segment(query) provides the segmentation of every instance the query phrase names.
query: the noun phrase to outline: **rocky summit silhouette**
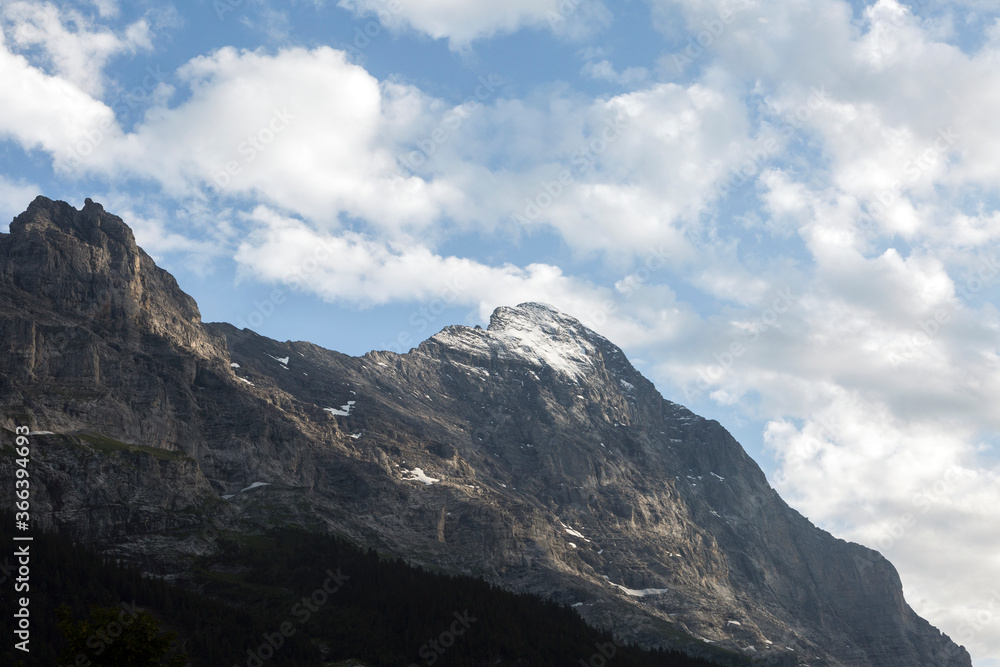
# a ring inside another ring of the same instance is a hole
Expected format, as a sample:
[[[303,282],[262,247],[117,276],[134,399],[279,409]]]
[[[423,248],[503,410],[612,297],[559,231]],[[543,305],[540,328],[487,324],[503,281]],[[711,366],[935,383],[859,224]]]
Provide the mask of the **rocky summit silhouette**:
[[[908,607],[895,568],[875,551],[834,538],[785,504],[741,447],[722,426],[662,397],[615,345],[568,315],[536,302],[496,309],[487,329],[449,326],[406,354],[376,351],[354,358],[304,342],[280,342],[222,323],[204,324],[194,301],[137,245],[127,224],[88,199],[82,210],[39,196],[0,238],[0,424],[8,447],[16,424],[27,424],[33,432],[33,517],[159,575],[183,581],[193,559],[216,548],[211,536],[222,529],[253,532],[278,523],[331,532],[439,571],[473,574],[512,590],[533,592],[574,607],[591,624],[612,629],[618,638],[654,646],[722,646],[775,664],[892,667],[971,665],[970,656]],[[13,457],[0,457],[3,503],[13,498]]]

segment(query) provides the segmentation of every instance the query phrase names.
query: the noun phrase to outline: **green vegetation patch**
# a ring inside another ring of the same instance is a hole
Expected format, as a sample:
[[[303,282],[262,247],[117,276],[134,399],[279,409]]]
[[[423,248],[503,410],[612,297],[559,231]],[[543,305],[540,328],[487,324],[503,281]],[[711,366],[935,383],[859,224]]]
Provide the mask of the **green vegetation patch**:
[[[126,443],[100,434],[86,433],[81,433],[77,437],[88,445],[94,450],[109,455],[119,451],[136,452],[142,452],[153,456],[161,460],[176,461],[191,460],[189,456],[182,452],[144,445]]]

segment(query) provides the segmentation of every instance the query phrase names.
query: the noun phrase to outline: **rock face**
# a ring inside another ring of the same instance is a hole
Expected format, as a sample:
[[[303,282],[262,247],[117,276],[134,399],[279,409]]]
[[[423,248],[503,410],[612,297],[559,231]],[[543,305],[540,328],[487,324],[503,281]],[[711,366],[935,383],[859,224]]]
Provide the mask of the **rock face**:
[[[180,289],[172,276],[155,265],[152,259],[136,245],[132,231],[120,218],[106,213],[101,205],[88,200],[81,212],[64,202],[55,202],[39,197],[20,215],[11,222],[9,237],[0,248],[0,276],[4,283],[30,294],[49,310],[84,318],[91,323],[90,328],[112,336],[130,338],[145,333],[154,334],[179,343],[197,354],[212,356],[212,343],[200,325],[200,315],[195,301]]]
[[[128,226],[89,200],[82,211],[39,197],[0,239],[0,419],[5,445],[16,423],[53,434],[34,434],[34,516],[165,575],[184,578],[186,559],[213,548],[211,536],[220,528],[252,530],[271,523],[288,522],[340,533],[418,564],[479,575],[515,590],[535,592],[574,606],[588,621],[649,645],[717,645],[782,664],[891,667],[972,665],[968,654],[909,609],[893,566],[874,551],[833,538],[787,506],[725,428],[663,398],[612,343],[566,315],[538,303],[496,309],[488,328],[448,327],[404,356],[380,351],[353,358],[306,343],[274,341],[226,324],[202,324],[195,303],[135,243]],[[11,456],[2,456],[0,469],[3,498],[12,498]]]

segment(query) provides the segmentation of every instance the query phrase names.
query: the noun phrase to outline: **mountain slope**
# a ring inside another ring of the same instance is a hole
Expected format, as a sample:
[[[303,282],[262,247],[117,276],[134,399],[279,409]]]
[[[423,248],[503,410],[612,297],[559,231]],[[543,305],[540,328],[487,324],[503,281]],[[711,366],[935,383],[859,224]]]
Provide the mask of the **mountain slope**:
[[[249,530],[281,522],[334,531],[416,563],[468,574],[574,605],[585,620],[647,645],[676,645],[689,632],[703,649],[714,644],[786,664],[873,666],[970,665],[969,655],[908,608],[894,567],[874,551],[836,539],[788,507],[726,429],[662,398],[613,344],[568,316],[538,303],[496,309],[488,328],[448,327],[404,356],[380,351],[353,358],[306,343],[277,342],[225,324],[201,324],[195,303],[136,246],[127,225],[89,200],[83,211],[39,197],[0,240],[0,421],[8,428],[19,422],[56,434],[38,436],[35,514],[112,552],[183,580],[189,560],[214,548],[199,535],[221,528]]]
[[[0,665],[42,665],[97,663],[98,656],[107,657],[99,641],[87,643],[81,659],[58,662],[66,641],[58,623],[58,608],[65,604],[76,619],[86,618],[94,605],[122,612],[150,611],[160,622],[162,629],[178,632],[178,641],[194,667],[241,665],[277,667],[332,665],[359,667],[398,667],[433,653],[427,639],[440,637],[442,628],[456,627],[455,643],[433,661],[440,667],[523,667],[526,663],[542,667],[566,665],[565,655],[591,656],[599,645],[618,667],[709,667],[719,664],[666,652],[653,653],[615,645],[611,636],[591,628],[570,609],[527,595],[516,595],[471,577],[446,576],[422,571],[327,535],[278,527],[262,535],[216,534],[217,552],[197,561],[195,569],[203,590],[199,594],[144,575],[138,569],[111,562],[63,535],[35,530],[31,547],[31,568],[50,575],[32,578],[30,656],[6,642],[0,646]],[[13,620],[21,594],[6,586],[0,587],[0,616]],[[318,583],[335,592],[311,610],[300,603],[303,596],[313,595]],[[7,539],[15,520],[13,513],[0,510],[0,538]],[[276,620],[275,609],[297,610]],[[273,633],[284,621],[289,624],[279,636]],[[455,627],[456,616],[465,623]]]

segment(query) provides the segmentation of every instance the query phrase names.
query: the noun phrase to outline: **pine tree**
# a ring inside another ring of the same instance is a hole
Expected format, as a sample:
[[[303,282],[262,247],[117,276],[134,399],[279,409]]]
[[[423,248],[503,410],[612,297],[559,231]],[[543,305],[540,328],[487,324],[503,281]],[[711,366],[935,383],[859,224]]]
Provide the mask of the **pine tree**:
[[[67,665],[86,664],[97,667],[183,667],[189,663],[185,655],[176,653],[171,655],[176,636],[175,632],[161,633],[158,620],[146,611],[114,607],[92,607],[88,618],[78,621],[74,620],[68,606],[62,605],[57,611],[59,619],[58,625],[67,643],[60,657],[60,664]],[[77,661],[80,655],[85,656],[86,661]]]

